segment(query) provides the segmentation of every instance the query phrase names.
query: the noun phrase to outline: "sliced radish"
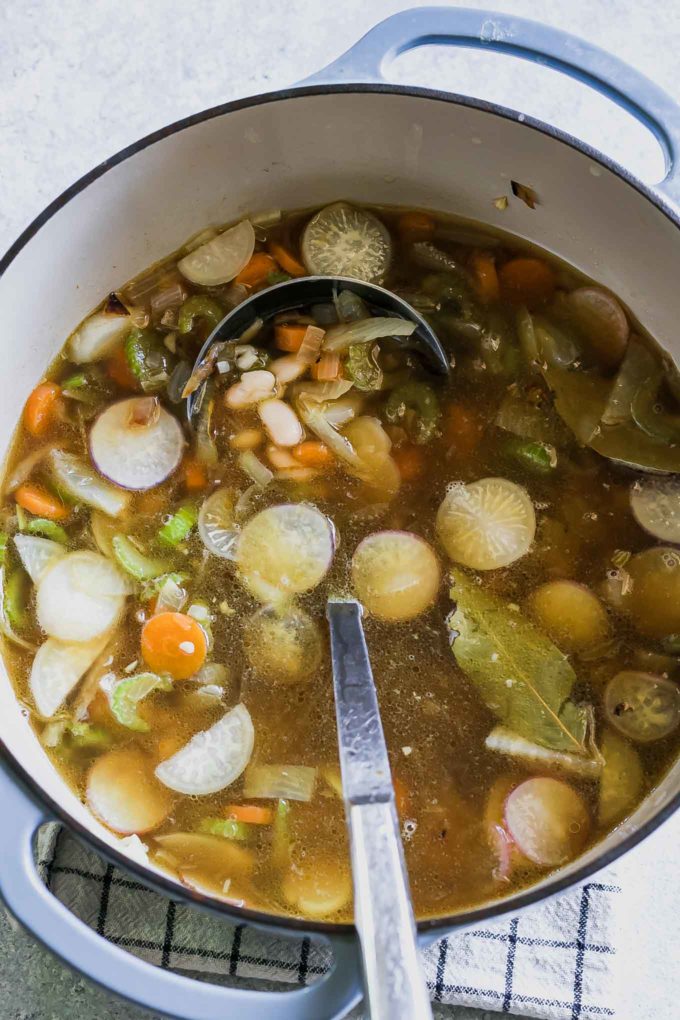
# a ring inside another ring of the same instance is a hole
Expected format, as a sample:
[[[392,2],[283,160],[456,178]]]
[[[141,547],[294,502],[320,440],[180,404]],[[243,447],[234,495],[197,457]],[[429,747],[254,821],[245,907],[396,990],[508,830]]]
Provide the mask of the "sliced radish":
[[[29,535],[17,534],[14,538],[15,547],[24,568],[33,583],[37,585],[50,565],[66,555],[66,551],[60,543],[51,540]]]
[[[610,632],[609,620],[603,605],[594,593],[584,585],[569,580],[556,580],[544,583],[531,594],[528,604],[532,614],[538,623],[565,652],[582,651],[596,646],[606,640]]]
[[[343,202],[338,202],[322,209],[308,223],[302,236],[302,257],[309,271],[314,274],[346,276],[377,283],[384,279],[391,261],[392,245],[389,232],[384,224],[373,214]]]
[[[121,305],[120,311],[106,310],[98,312],[87,319],[70,337],[67,346],[68,358],[76,364],[84,364],[99,361],[109,356],[122,341],[133,325],[131,317]]]
[[[556,751],[533,742],[505,727],[497,726],[488,735],[485,740],[485,747],[490,750],[516,758],[530,765],[537,766],[542,769],[548,765],[585,778],[596,779],[601,772],[602,766],[601,761],[562,751]]]
[[[537,777],[524,781],[510,793],[505,804],[505,821],[509,833],[521,852],[533,862],[543,867],[554,867],[565,863],[575,857],[583,847],[588,836],[590,819],[586,805],[578,793],[565,782],[547,777]]]
[[[263,602],[278,601],[285,597],[303,593],[316,587],[330,568],[334,552],[334,532],[330,520],[313,506],[301,503],[273,506],[261,511],[246,524],[238,539],[236,558],[241,579],[254,596]]]
[[[322,657],[322,639],[318,626],[304,610],[293,608],[279,612],[270,607],[263,607],[246,622],[244,630],[244,643],[249,662],[255,671],[261,676],[288,683],[295,683],[308,679],[319,667]]]
[[[88,775],[86,791],[87,804],[96,817],[113,831],[125,835],[147,833],[158,827],[165,819],[172,807],[172,796],[154,779],[151,760],[140,751],[130,748],[109,752],[96,760]]]
[[[101,554],[109,558],[113,558],[114,554],[113,547],[113,540],[116,535],[120,533],[121,526],[120,523],[103,514],[95,511],[91,516],[90,521],[90,525],[94,541],[97,548]]]
[[[86,504],[110,516],[115,517],[123,513],[129,502],[129,494],[114,487],[99,476],[89,464],[77,456],[55,448],[50,455],[52,473],[59,488],[67,497]]]
[[[450,487],[438,511],[436,523],[438,535],[452,561],[479,570],[489,570],[509,565],[527,553],[533,541],[536,528],[534,508],[528,493],[524,488],[504,478],[485,478],[469,484],[457,483]]]
[[[426,541],[413,533],[397,531],[382,531],[368,536],[357,547],[352,560],[352,579],[357,596],[369,613],[386,620],[397,621],[412,619],[428,609],[435,601],[441,578],[439,563],[433,551]]]
[[[630,498],[631,508],[635,518],[642,528],[658,540],[671,543],[680,544],[680,479],[676,475],[666,477],[651,477],[638,480],[631,485]]]
[[[590,349],[600,363],[608,368],[615,368],[621,361],[625,353],[630,330],[626,315],[618,301],[606,291],[596,287],[582,287],[570,292],[565,301],[572,316],[590,343]]]
[[[192,251],[178,262],[178,268],[183,275],[192,282],[204,286],[215,286],[229,282],[236,277],[249,261],[253,253],[256,239],[254,229],[250,221],[246,220],[224,231]]]
[[[680,688],[672,681],[664,677],[639,671],[625,670],[615,675],[608,683],[604,696],[604,708],[608,721],[624,735],[637,742],[645,743],[661,739],[676,730],[680,724]]]
[[[302,865],[290,870],[282,882],[282,891],[285,899],[292,907],[307,917],[318,918],[336,914],[349,904],[352,894],[352,887],[349,872],[342,864],[335,859],[318,856],[312,859],[306,859]]]
[[[108,633],[121,617],[129,587],[128,583],[116,566],[100,554],[84,550],[67,554],[55,562],[45,573],[37,590],[36,614],[39,624],[48,635],[62,641],[87,642]]]
[[[203,503],[198,518],[198,527],[199,535],[207,551],[213,555],[226,559],[233,559],[238,531],[234,526],[234,509],[236,500],[234,490],[226,487],[222,487],[211,494]]]
[[[90,432],[90,454],[99,472],[124,489],[144,490],[156,487],[177,469],[183,454],[185,442],[181,427],[177,419],[162,407],[146,422],[137,423],[136,410],[141,402],[150,398],[133,398],[110,405],[97,419]]]
[[[251,852],[227,839],[203,833],[175,832],[155,837],[155,842],[159,848],[158,858],[176,870],[180,878],[186,885],[212,895],[217,891],[223,891],[226,883],[249,878],[254,869],[255,863]]]
[[[168,759],[157,766],[155,773],[158,779],[168,787],[180,793],[191,795],[208,795],[222,790],[240,776],[253,753],[254,731],[249,711],[240,703],[209,729],[196,734],[185,746]]]
[[[91,642],[81,643],[66,643],[50,638],[39,648],[33,661],[29,681],[29,686],[38,711],[42,716],[51,717],[59,708],[104,648],[109,635],[105,635]]]
[[[303,429],[299,419],[290,405],[279,399],[273,398],[261,402],[258,406],[258,413],[264,427],[272,441],[279,447],[292,447],[298,445],[303,440]]]

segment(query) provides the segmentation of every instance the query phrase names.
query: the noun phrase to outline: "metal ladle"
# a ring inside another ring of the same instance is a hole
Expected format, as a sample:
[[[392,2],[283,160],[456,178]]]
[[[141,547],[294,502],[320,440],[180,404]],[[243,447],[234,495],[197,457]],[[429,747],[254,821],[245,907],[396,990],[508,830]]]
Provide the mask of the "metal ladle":
[[[411,347],[415,341],[422,351],[433,371],[441,375],[448,375],[450,370],[449,360],[436,334],[424,318],[405,300],[383,287],[355,279],[336,276],[308,276],[287,281],[257,292],[237,306],[225,316],[206,340],[197,358],[194,371],[206,357],[212,345],[220,341],[237,340],[259,319],[265,323],[277,314],[302,310],[314,305],[331,303],[340,291],[348,289],[364,300],[370,311],[375,314],[400,317],[417,323],[412,337],[395,339]],[[187,398],[189,422],[200,403],[203,386]]]

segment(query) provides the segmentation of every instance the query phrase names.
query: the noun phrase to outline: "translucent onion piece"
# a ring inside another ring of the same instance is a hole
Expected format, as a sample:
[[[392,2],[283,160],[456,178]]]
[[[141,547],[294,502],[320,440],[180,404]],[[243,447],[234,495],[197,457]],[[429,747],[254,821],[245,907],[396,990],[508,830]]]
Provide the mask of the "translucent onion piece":
[[[429,544],[415,534],[397,531],[383,531],[368,536],[357,547],[352,560],[352,579],[357,596],[370,614],[386,620],[397,621],[413,619],[429,608],[435,601],[441,576],[437,559]]]
[[[317,768],[297,765],[254,765],[248,769],[245,776],[244,797],[258,799],[278,799],[308,802],[312,799],[316,778]]]
[[[349,323],[343,323],[330,327],[327,331],[323,341],[323,350],[339,353],[346,350],[354,344],[371,342],[389,336],[410,337],[416,329],[416,322],[396,317],[373,317]]]
[[[251,479],[259,488],[265,488],[273,479],[273,473],[263,464],[252,450],[247,450],[240,454],[238,461],[240,467]]]
[[[176,418],[161,406],[156,420],[152,420],[147,424],[134,424],[135,408],[144,398],[131,398],[112,405],[100,414],[93,426],[90,435],[90,450],[93,462],[103,475],[122,488],[134,490],[147,490],[160,484],[178,467],[184,451],[185,443],[181,427]]]
[[[115,488],[99,476],[89,463],[77,456],[55,448],[50,455],[52,473],[61,491],[70,498],[99,510],[111,517],[119,516],[127,508],[130,498],[127,493]]]
[[[63,642],[50,638],[37,650],[32,666],[29,681],[29,687],[39,713],[46,718],[51,717],[60,707],[101,652],[107,641],[107,635],[91,642],[74,644]]]
[[[15,546],[23,567],[33,583],[38,585],[49,566],[65,555],[66,551],[60,543],[34,536],[19,534],[14,537]]]
[[[4,490],[5,494],[10,494],[17,488],[27,480],[34,470],[50,453],[52,449],[52,445],[44,445],[32,451],[17,464],[11,472],[4,485]]]
[[[251,718],[246,706],[240,703],[209,729],[196,734],[188,744],[171,757],[157,766],[155,773],[162,783],[177,792],[189,795],[206,795],[218,792],[236,780],[244,770],[252,754],[254,739],[254,731]]]
[[[550,766],[587,779],[596,779],[602,771],[602,761],[591,759],[567,752],[554,750],[535,743],[505,727],[497,726],[488,735],[485,740],[485,748],[518,759],[529,766],[533,765],[539,772]]]
[[[524,488],[504,478],[486,478],[466,485],[459,483],[451,486],[438,511],[436,526],[439,537],[452,560],[474,569],[487,570],[509,565],[527,553],[533,541],[536,528],[535,513],[530,497]]]
[[[206,549],[213,555],[226,559],[233,559],[238,532],[234,525],[235,492],[229,488],[223,487],[212,493],[204,502],[199,513],[198,524],[199,535]]]
[[[255,245],[255,233],[252,225],[247,219],[235,226],[219,234],[192,251],[178,262],[178,267],[181,273],[192,282],[204,286],[215,286],[230,282],[243,269],[252,256]]]

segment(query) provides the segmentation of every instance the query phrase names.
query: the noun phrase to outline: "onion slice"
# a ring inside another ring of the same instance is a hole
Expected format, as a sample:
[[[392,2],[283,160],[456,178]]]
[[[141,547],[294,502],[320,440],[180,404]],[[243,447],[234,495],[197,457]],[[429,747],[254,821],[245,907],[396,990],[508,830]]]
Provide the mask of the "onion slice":
[[[108,407],[96,420],[90,434],[90,452],[97,469],[106,477],[124,489],[145,490],[159,485],[176,470],[182,457],[185,443],[181,427],[177,419],[162,407],[158,407],[158,413],[140,423],[137,410],[141,408],[141,402],[150,399],[142,397],[123,400]]]
[[[256,799],[281,799],[308,802],[312,799],[316,778],[317,768],[298,765],[254,765],[249,768],[245,776],[244,797]]]
[[[49,567],[59,559],[66,555],[66,551],[60,543],[51,540],[29,535],[17,534],[14,538],[15,546],[23,567],[33,583],[37,585]]]
[[[155,774],[163,784],[179,793],[202,796],[218,792],[236,780],[245,769],[251,756],[254,742],[254,731],[251,717],[245,705],[238,704],[209,729],[196,734],[188,743],[171,757],[157,766]]]
[[[126,508],[130,498],[128,494],[115,488],[99,476],[87,462],[75,455],[55,448],[50,455],[52,473],[61,491],[70,498],[88,505],[112,517],[120,516]]]

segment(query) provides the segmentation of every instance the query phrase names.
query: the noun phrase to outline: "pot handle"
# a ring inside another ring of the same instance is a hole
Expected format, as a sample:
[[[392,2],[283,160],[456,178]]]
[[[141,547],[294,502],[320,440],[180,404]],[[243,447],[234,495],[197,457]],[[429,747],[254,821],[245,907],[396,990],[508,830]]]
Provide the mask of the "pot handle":
[[[514,55],[559,70],[597,90],[632,114],[653,133],[664,153],[666,176],[659,186],[674,202],[680,203],[680,107],[663,89],[614,55],[567,32],[527,19],[488,11],[465,8],[423,7],[396,13],[375,26],[346,52],[322,70],[300,83],[304,85],[359,82],[383,82],[382,67],[385,61],[420,45],[441,44],[494,50]]]
[[[242,1020],[327,1020],[343,1016],[360,1000],[362,994],[361,967],[356,940],[351,936],[333,936],[328,939],[333,949],[335,963],[331,971],[309,986],[287,992],[256,991],[216,985],[190,979],[148,963],[110,943],[75,916],[51,893],[38,874],[34,860],[33,847],[36,830],[49,819],[47,811],[30,799],[4,769],[0,767],[0,800],[3,810],[3,819],[0,825],[0,896],[11,912],[41,942],[69,965],[111,991],[152,1011],[179,1020],[223,1020],[227,1016],[237,1016]]]

